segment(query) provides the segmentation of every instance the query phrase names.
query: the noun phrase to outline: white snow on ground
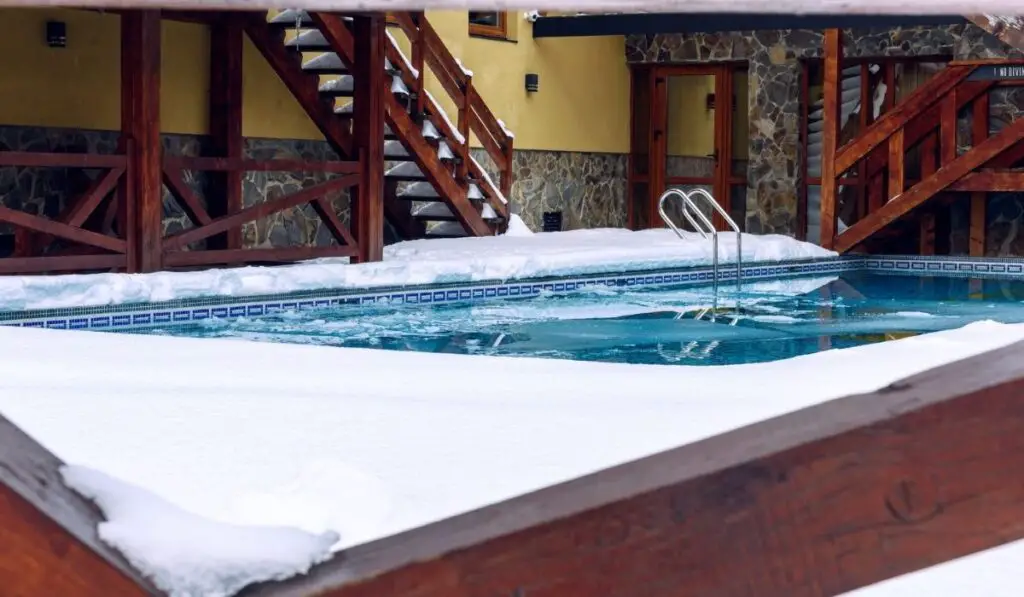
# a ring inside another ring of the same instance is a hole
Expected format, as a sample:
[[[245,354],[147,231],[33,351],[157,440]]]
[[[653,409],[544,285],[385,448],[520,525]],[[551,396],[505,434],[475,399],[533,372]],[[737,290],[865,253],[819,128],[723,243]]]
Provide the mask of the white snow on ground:
[[[0,328],[0,411],[68,462],[97,470],[155,493],[189,513],[224,524],[285,526],[316,534],[334,529],[341,537],[335,548],[361,543],[848,393],[870,391],[910,374],[1023,339],[1024,326],[981,322],[959,329],[857,348],[819,353],[772,363],[718,367],[652,366],[363,350],[220,340]],[[124,545],[150,541],[153,521],[111,514],[121,521]],[[975,593],[996,594],[985,587],[999,582],[993,574],[973,575]],[[163,524],[176,541],[193,541],[183,531],[201,525]],[[938,594],[926,591],[885,591],[873,595]],[[194,557],[201,560],[209,545],[196,540]],[[1020,552],[1008,573],[1015,575]]]
[[[316,535],[292,528],[230,525],[205,519],[183,510],[145,490],[86,467],[66,466],[61,471],[66,485],[96,503],[108,521],[99,524],[98,533],[102,540],[122,552],[133,566],[147,575],[156,586],[174,597],[225,597],[253,582],[286,578],[307,571],[313,565],[329,558],[331,546],[339,540],[336,533],[326,532]]]
[[[711,243],[693,232],[682,241],[666,228],[632,232],[624,229],[599,229],[527,234],[521,221],[512,227],[512,233],[503,236],[409,241],[386,247],[383,262],[352,265],[333,258],[280,267],[249,267],[189,272],[166,272],[150,274],[104,274],[52,276],[13,276],[0,278],[0,310],[91,306],[205,296],[242,296],[328,288],[368,288],[384,286],[489,280],[503,280],[539,276],[613,272],[710,264],[712,259]],[[743,261],[771,261],[832,256],[836,253],[781,235],[743,235]],[[720,261],[736,261],[735,234],[726,234],[720,238]]]

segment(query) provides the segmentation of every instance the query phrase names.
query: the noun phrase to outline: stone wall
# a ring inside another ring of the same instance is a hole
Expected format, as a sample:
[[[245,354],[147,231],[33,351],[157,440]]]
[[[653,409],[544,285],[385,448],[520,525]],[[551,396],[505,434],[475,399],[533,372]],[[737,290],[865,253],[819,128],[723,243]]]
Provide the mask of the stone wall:
[[[0,168],[0,204],[54,219],[63,209],[68,198],[76,197],[86,189],[98,171],[66,168]],[[12,126],[0,126],[0,150],[69,153],[114,153],[117,145],[118,132]],[[248,247],[316,245],[324,246],[336,243],[313,210],[309,206],[282,211],[243,226],[243,243]],[[243,180],[243,205],[249,206],[326,180],[324,173],[286,172],[247,172]],[[330,160],[338,158],[327,144],[321,141],[246,139],[246,156],[254,158]],[[166,134],[161,137],[165,152],[170,155],[201,156],[207,139],[199,136]],[[170,234],[193,226],[165,187],[163,195],[163,225],[165,234]],[[187,183],[205,203],[207,179],[203,173],[186,172]],[[332,198],[342,220],[348,222],[348,195],[343,191]],[[11,233],[10,226],[0,225],[0,234]]]
[[[747,232],[795,234],[796,230],[798,178],[800,59],[822,57],[823,32],[807,30],[777,30],[733,32],[716,34],[667,34],[626,36],[626,59],[633,63],[703,63],[721,61],[748,61],[749,67],[748,112],[750,127],[746,222]],[[956,59],[1020,56],[1017,52],[973,24],[933,28],[916,27],[887,30],[844,30],[844,54],[849,57],[897,56],[949,56]],[[1011,92],[993,100],[994,121],[1004,123],[1023,106]]]
[[[543,212],[562,211],[563,230],[608,227],[626,227],[626,178],[627,156],[623,154],[541,151],[515,149],[513,156],[513,188],[509,200],[512,213],[518,214],[532,230],[541,231]],[[471,152],[497,184],[498,178],[488,154],[483,149],[475,149]]]

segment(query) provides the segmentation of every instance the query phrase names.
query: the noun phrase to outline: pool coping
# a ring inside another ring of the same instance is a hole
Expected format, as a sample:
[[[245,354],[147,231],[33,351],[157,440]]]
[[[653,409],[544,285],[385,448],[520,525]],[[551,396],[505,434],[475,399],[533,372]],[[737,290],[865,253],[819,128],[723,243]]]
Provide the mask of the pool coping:
[[[193,297],[154,303],[138,303],[0,312],[0,326],[82,330],[122,330],[193,324],[208,319],[266,315],[293,310],[301,311],[332,306],[389,303],[430,305],[533,297],[543,294],[564,294],[598,286],[618,287],[707,286],[713,281],[713,270],[708,264],[684,267],[512,279],[456,282],[437,284],[308,290],[267,295]],[[761,281],[862,270],[895,275],[935,274],[944,276],[1024,279],[1024,258],[976,258],[943,256],[853,255],[833,257],[746,263],[742,265],[742,282]],[[718,272],[719,284],[735,282],[736,268],[723,263]]]

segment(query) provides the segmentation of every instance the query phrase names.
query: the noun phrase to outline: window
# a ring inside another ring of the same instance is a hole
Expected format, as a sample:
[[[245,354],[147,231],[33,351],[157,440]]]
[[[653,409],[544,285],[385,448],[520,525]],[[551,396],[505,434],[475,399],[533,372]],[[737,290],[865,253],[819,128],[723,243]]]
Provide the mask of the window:
[[[505,12],[477,12],[469,11],[469,33],[473,35],[504,39],[507,38],[507,18]]]

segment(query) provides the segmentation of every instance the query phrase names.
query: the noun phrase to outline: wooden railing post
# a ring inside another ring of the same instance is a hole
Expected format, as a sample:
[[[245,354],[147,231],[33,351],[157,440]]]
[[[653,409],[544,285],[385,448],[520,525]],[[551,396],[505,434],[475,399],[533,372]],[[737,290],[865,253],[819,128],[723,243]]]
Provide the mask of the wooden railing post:
[[[350,196],[351,218],[359,251],[357,258],[359,262],[380,261],[383,257],[384,203],[383,195],[384,171],[385,73],[382,67],[385,57],[386,41],[383,16],[371,15],[354,17],[354,65],[355,85],[353,101],[355,113],[353,134],[361,169],[361,178],[356,192]]]
[[[127,267],[129,272],[152,272],[162,268],[162,150],[159,119],[160,89],[160,12],[156,10],[128,10],[121,14],[121,88],[122,92],[121,129],[122,149],[132,152],[128,155],[128,174],[133,188],[131,193],[120,192],[121,203],[134,203],[134,216],[124,224],[127,232],[129,254]]]
[[[499,183],[501,192],[506,199],[511,198],[511,190],[513,179],[513,142],[512,138],[508,138],[504,148],[504,153],[506,165],[504,169],[500,171],[500,179]]]
[[[834,246],[836,229],[838,184],[838,176],[842,173],[836,172],[836,156],[840,131],[840,94],[842,51],[841,30],[828,28],[825,32],[825,40],[823,118],[821,189],[820,226],[820,244],[823,248],[830,249]]]
[[[463,136],[463,142],[460,149],[460,162],[458,166],[458,175],[461,180],[466,180],[468,173],[470,155],[469,143],[470,135],[470,120],[473,116],[472,105],[475,92],[471,75],[467,76],[464,83],[462,102],[459,108],[457,126],[459,134]]]
[[[424,112],[426,95],[425,90],[425,80],[424,53],[428,50],[425,46],[423,22],[424,18],[424,13],[420,12],[410,13],[411,20],[416,27],[414,37],[410,38],[412,67],[415,69],[416,89],[415,112],[417,117],[421,117]]]
[[[969,238],[969,254],[973,257],[983,257],[985,253],[986,219],[986,210],[987,192],[972,192],[970,201]],[[990,105],[989,96],[986,92],[976,99],[973,107],[972,140],[972,145],[976,146],[989,137],[989,119]]]

